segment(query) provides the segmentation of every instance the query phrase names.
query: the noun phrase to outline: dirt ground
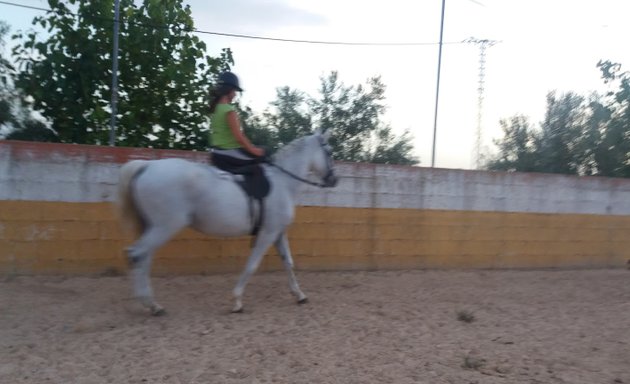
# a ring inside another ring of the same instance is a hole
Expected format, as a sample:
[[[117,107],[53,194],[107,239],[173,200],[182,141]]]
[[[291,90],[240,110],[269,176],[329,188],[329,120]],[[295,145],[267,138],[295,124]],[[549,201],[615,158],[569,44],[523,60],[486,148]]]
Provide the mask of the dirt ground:
[[[260,273],[253,278],[245,294],[245,313],[229,314],[232,303],[230,293],[237,275],[153,278],[158,299],[168,312],[164,317],[152,317],[130,297],[130,285],[127,277],[0,277],[0,383],[403,383],[541,383],[630,384],[630,270],[535,271],[422,271],[298,273],[299,282],[311,301],[298,307],[289,293],[284,272]]]

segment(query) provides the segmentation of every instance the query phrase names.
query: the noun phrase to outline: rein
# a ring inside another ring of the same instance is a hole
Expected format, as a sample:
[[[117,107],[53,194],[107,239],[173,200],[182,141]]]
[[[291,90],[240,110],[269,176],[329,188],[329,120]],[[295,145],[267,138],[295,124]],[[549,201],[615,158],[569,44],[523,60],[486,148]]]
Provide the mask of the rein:
[[[322,188],[326,188],[326,184],[314,182],[296,175],[280,166],[274,163],[270,162],[266,163],[267,164],[274,167],[275,167],[282,172],[286,174],[294,179],[304,183]]]

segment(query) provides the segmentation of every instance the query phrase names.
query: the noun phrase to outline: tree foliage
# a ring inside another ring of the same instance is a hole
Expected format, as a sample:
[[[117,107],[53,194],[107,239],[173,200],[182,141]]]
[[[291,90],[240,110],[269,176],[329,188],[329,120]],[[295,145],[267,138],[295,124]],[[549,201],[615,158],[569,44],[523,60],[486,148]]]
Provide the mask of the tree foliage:
[[[229,68],[233,61],[229,48],[216,58],[206,56],[204,43],[192,33],[194,29],[190,8],[183,0],[120,0],[119,66],[118,77],[119,90],[116,139],[116,145],[162,148],[206,149],[208,133],[207,96],[216,74]],[[90,144],[106,144],[109,138],[112,88],[113,0],[94,1],[82,0],[48,0],[50,12],[34,18],[33,24],[47,30],[44,36],[34,31],[20,32],[13,37],[19,42],[12,52],[20,67],[15,76],[16,87],[31,100],[31,105],[49,123],[51,130],[41,132],[37,129],[46,126],[34,124],[22,127],[17,137]],[[276,99],[264,113],[256,114],[247,105],[240,108],[245,130],[255,143],[276,148],[316,129],[330,129],[332,133],[331,143],[338,160],[414,164],[419,161],[411,155],[413,149],[409,133],[394,135],[391,127],[383,123],[385,86],[377,76],[365,84],[346,86],[333,71],[322,79],[318,97],[312,97],[288,87],[278,88]]]
[[[499,153],[488,165],[488,169],[511,171],[532,171],[536,170],[534,140],[531,124],[526,116],[520,115],[515,116],[501,120],[500,125],[503,132],[503,138],[495,142],[499,149]]]
[[[602,128],[596,144],[594,156],[601,174],[611,176],[630,177],[630,73],[622,70],[621,64],[601,60],[598,65],[602,73],[602,77],[606,83],[610,85],[612,90],[606,95],[607,99],[605,105],[600,112],[603,120],[601,124]]]
[[[415,164],[419,162],[412,154],[413,149],[409,132],[399,136],[394,135],[391,128],[381,121],[386,108],[384,104],[385,87],[378,77],[370,78],[365,85],[346,86],[339,79],[337,72],[333,72],[321,79],[319,94],[315,97],[308,96],[304,92],[286,87],[277,88],[276,98],[262,115],[257,115],[249,109],[241,110],[245,130],[255,143],[274,149],[291,141],[297,137],[307,134],[317,129],[323,130],[328,129],[332,134],[330,141],[335,158],[346,161],[406,164]]]
[[[621,65],[607,61],[601,61],[597,64],[602,73],[603,80],[613,89],[606,95],[593,94],[587,98],[571,92],[558,96],[554,92],[548,93],[545,119],[535,128],[526,117],[516,116],[500,121],[504,136],[495,142],[500,152],[486,165],[490,169],[499,170],[611,176],[620,177],[630,177],[630,74],[621,70]]]
[[[194,28],[189,5],[183,5],[183,0],[120,0],[119,69],[119,98],[116,135],[118,145],[162,148],[203,149],[207,143],[207,94],[214,75],[232,65],[231,51],[225,49],[218,59],[207,56],[205,44],[191,32]],[[82,0],[47,0],[51,11],[34,19],[33,23],[47,30],[50,36],[42,40],[36,32],[20,33],[14,37],[22,41],[13,51],[21,69],[15,84],[34,99],[32,106],[48,119],[62,142],[104,144],[108,142],[111,112],[110,103],[112,92],[113,0],[94,1]]]
[[[15,69],[9,60],[4,56],[5,38],[9,31],[9,26],[4,22],[0,21],[0,136],[6,139],[23,140],[50,141],[56,141],[56,136],[54,132],[46,127],[44,123],[33,118],[30,110],[25,107],[20,92],[14,88],[14,79],[16,75]]]
[[[14,117],[12,111],[12,77],[14,69],[8,60],[4,57],[3,53],[5,45],[5,36],[8,34],[9,28],[8,24],[0,21],[0,127],[5,126],[14,122]]]
[[[535,136],[536,146],[538,153],[537,160],[539,169],[544,169],[549,173],[577,174],[580,168],[582,155],[580,152],[584,124],[589,116],[584,104],[584,98],[576,94],[570,92],[557,97],[554,92],[547,95],[547,111],[539,133]]]

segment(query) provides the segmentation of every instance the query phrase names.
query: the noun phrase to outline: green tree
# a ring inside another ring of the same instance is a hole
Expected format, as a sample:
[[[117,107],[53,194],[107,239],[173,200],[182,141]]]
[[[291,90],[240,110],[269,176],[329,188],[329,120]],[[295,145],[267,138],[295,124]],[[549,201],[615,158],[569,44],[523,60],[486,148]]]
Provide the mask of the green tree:
[[[12,100],[14,96],[12,88],[12,79],[14,68],[4,56],[5,38],[9,31],[9,26],[4,22],[0,21],[0,127],[5,127],[15,122],[12,109]]]
[[[413,150],[412,139],[410,134],[407,130],[400,136],[394,135],[390,126],[380,126],[372,135],[374,139],[371,143],[366,152],[364,161],[372,163],[390,164],[413,165],[417,164],[419,160],[411,154]]]
[[[322,79],[318,97],[312,97],[302,92],[285,86],[277,89],[276,98],[262,115],[256,115],[250,110],[240,112],[246,132],[253,142],[275,149],[286,144],[296,138],[311,133],[315,129],[330,130],[332,134],[330,141],[336,159],[346,161],[403,164],[417,164],[418,160],[412,154],[413,148],[409,132],[399,136],[394,135],[390,127],[382,123],[382,116],[385,111],[384,98],[385,87],[378,77],[369,79],[367,85],[346,86],[339,80],[337,72],[333,72]]]
[[[499,140],[494,140],[499,149],[499,153],[487,164],[487,168],[493,170],[515,171],[530,172],[536,170],[536,160],[534,144],[534,135],[533,128],[526,116],[521,115],[517,115],[500,121],[500,125],[503,132],[503,137]]]
[[[275,113],[265,112],[264,117],[269,127],[272,127],[272,131],[276,133],[276,140],[279,146],[285,145],[298,137],[312,133],[312,118],[307,109],[306,103],[308,99],[307,95],[300,91],[291,89],[286,86],[276,90],[276,100],[270,103],[274,108]]]
[[[541,125],[541,130],[535,137],[535,145],[538,164],[537,167],[539,172],[570,174],[577,174],[582,168],[582,164],[585,154],[580,152],[584,150],[581,144],[584,136],[588,113],[582,97],[570,91],[558,97],[552,92],[547,95],[547,109],[544,120]]]
[[[205,44],[191,32],[194,28],[189,5],[183,5],[183,0],[120,0],[120,54],[118,119],[116,136],[118,145],[162,148],[203,149],[207,143],[207,92],[215,74],[233,64],[231,52],[225,49],[218,59],[205,55]],[[92,1],[84,0],[48,0],[51,12],[34,19],[33,23],[49,30],[50,36],[42,41],[37,33],[20,33],[15,37],[23,41],[13,50],[22,70],[15,84],[34,99],[33,107],[49,120],[63,142],[102,144],[108,143],[110,117],[112,49],[113,0]]]
[[[261,146],[273,152],[278,148],[278,142],[276,133],[267,126],[262,116],[258,115],[249,107],[237,104],[237,108],[240,118],[243,130],[249,139],[258,146]]]
[[[269,151],[274,152],[280,147],[287,144],[296,138],[308,134],[312,132],[311,123],[311,117],[305,108],[307,97],[304,93],[287,87],[281,87],[276,90],[276,99],[269,104],[273,108],[272,112],[268,109],[261,114],[256,114],[251,108],[238,105],[239,113],[245,134],[257,145],[264,147]]]
[[[608,176],[625,177],[630,177],[630,73],[623,71],[620,64],[607,61],[599,61],[598,66],[602,73],[603,80],[612,87],[617,86],[617,89],[608,93],[608,101],[605,106],[599,106],[597,123],[600,127],[600,134],[594,150],[594,157],[600,174]]]
[[[630,72],[622,70],[621,64],[601,60],[597,65],[601,72],[603,81],[610,86],[610,91],[605,95],[593,93],[588,99],[570,92],[557,98],[553,92],[548,95],[546,116],[539,128],[535,129],[521,116],[501,121],[504,135],[500,140],[495,141],[500,151],[486,166],[490,169],[520,171],[532,171],[620,177],[630,177]]]
[[[612,175],[605,171],[606,166],[605,163],[611,160],[610,152],[604,150],[604,137],[607,133],[606,127],[611,117],[610,110],[602,103],[600,94],[593,93],[590,97],[586,107],[587,113],[586,121],[584,125],[581,139],[576,147],[576,152],[578,153],[580,166],[578,173],[585,175]]]
[[[6,139],[19,140],[54,141],[58,141],[56,135],[52,130],[48,129],[44,123],[33,118],[29,109],[25,108],[20,94],[14,87],[15,69],[8,59],[4,56],[5,38],[9,31],[9,26],[7,23],[0,21],[0,136]]]
[[[5,139],[12,140],[30,141],[49,142],[59,142],[59,139],[55,132],[45,126],[47,124],[32,118],[25,118],[16,125],[15,129],[10,132]]]
[[[596,172],[592,147],[596,139],[598,125],[595,121],[594,112],[599,104],[594,100],[590,103],[586,103],[585,98],[571,92],[558,96],[553,91],[547,95],[547,107],[544,121],[536,128],[531,125],[527,117],[519,115],[500,121],[503,132],[503,138],[494,141],[499,149],[499,153],[489,161],[486,167],[493,170],[574,174],[591,174]]]
[[[383,104],[385,88],[379,78],[370,79],[366,90],[362,85],[354,86],[346,86],[339,80],[337,72],[333,72],[321,79],[319,98],[311,100],[310,104],[313,112],[317,116],[316,123],[321,129],[328,129],[332,130],[331,144],[336,155],[341,159],[349,161],[364,161],[366,157],[366,147],[372,135],[380,123],[379,118],[386,110]]]
[[[333,71],[328,76],[321,79],[319,97],[311,99],[309,104],[314,117],[315,127],[332,130],[331,144],[336,157],[341,160],[359,162],[370,162],[404,164],[417,164],[418,160],[411,153],[413,149],[410,134],[406,132],[398,137],[394,135],[391,128],[381,121],[386,109],[384,102],[386,88],[379,76],[368,79],[366,85],[346,86],[338,79],[338,73]]]

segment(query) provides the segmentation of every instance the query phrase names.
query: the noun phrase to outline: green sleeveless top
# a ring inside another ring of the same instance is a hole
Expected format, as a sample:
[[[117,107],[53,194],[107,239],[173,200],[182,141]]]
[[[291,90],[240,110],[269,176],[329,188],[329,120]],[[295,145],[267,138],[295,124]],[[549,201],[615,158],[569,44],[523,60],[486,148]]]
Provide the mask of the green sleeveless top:
[[[210,146],[225,149],[229,149],[240,148],[241,146],[232,133],[227,121],[227,113],[236,110],[234,106],[230,104],[217,104],[213,113],[210,118]]]

